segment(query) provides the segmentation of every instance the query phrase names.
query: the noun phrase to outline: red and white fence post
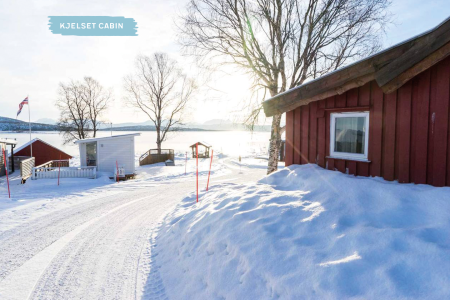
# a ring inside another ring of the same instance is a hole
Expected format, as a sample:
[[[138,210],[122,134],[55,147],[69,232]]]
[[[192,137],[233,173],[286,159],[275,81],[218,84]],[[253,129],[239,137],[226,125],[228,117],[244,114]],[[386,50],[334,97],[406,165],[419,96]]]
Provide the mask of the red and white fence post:
[[[208,191],[209,183],[211,169],[213,157],[213,148],[212,151],[210,165],[208,176],[206,191]]]
[[[6,174],[7,180],[8,192],[9,198],[11,198],[10,195],[9,177],[8,176],[8,168],[6,159],[5,150],[3,149],[2,148],[3,152],[3,159],[5,167]]]

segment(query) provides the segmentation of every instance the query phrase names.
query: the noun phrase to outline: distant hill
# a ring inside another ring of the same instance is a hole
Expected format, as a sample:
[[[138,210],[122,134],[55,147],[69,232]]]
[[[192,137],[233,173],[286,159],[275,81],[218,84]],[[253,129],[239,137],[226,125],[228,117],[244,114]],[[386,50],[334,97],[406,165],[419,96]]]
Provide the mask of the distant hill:
[[[228,120],[214,119],[201,123],[189,123],[179,126],[178,130],[181,131],[246,131],[250,129],[246,125],[234,123]],[[153,124],[149,119],[149,121],[138,123],[120,123],[112,125],[114,131],[156,131]],[[28,122],[5,117],[0,117],[0,131],[17,131],[19,132],[28,130]],[[31,123],[31,127],[32,131],[58,131],[58,127],[55,120],[48,118],[43,118]],[[253,131],[270,131],[270,125],[256,125]],[[104,123],[98,129],[104,131],[109,131],[111,127],[109,123]]]
[[[0,117],[0,131],[17,131],[19,132],[24,131],[28,131],[29,129],[29,123],[23,121],[10,118],[2,117]],[[56,131],[58,130],[58,126],[54,125],[39,123],[37,123],[31,122],[31,130],[34,131]]]
[[[47,118],[43,118],[36,120],[35,123],[47,124],[52,125],[56,125],[57,123],[57,121],[53,119]]]
[[[114,127],[113,125],[113,130],[116,131],[156,131],[156,130],[155,126],[150,126],[146,125],[142,126],[143,125],[138,125],[136,126],[132,126]],[[176,131],[205,131],[205,130],[197,128],[189,128],[179,127],[181,128],[177,128]],[[99,129],[99,131],[109,131],[112,129],[108,128],[101,128],[103,129]]]
[[[207,121],[202,124],[205,125],[228,125],[233,124],[233,122],[229,120],[217,119],[213,119],[208,121]]]

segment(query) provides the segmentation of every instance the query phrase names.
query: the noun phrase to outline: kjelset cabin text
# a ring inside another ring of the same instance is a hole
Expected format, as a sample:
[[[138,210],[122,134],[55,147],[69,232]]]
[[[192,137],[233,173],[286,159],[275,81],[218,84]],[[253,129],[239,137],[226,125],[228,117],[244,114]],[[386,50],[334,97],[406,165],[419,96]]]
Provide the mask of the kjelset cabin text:
[[[450,56],[450,18],[436,28],[351,65],[289,90],[265,101],[263,105],[267,117],[286,112],[286,132],[285,165],[314,163],[324,168],[360,176],[380,176],[388,180],[397,180],[402,183],[430,184],[436,186],[450,186]]]

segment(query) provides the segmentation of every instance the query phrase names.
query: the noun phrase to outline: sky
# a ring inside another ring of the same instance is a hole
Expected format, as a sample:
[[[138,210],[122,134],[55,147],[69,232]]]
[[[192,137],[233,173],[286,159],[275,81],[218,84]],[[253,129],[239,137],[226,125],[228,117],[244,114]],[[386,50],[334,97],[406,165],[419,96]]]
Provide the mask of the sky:
[[[115,100],[104,120],[115,123],[148,121],[144,114],[124,104],[123,77],[133,72],[136,55],[150,55],[155,52],[165,52],[178,61],[187,70],[192,70],[194,66],[189,58],[183,57],[178,43],[175,22],[184,11],[188,0],[167,0],[163,1],[149,0],[110,0],[69,1],[53,0],[25,1],[21,0],[0,0],[0,116],[15,118],[19,102],[28,95],[30,100],[31,116],[32,121],[44,118],[57,119],[59,114],[56,104],[58,83],[81,79],[85,76],[90,76],[98,80],[105,88],[112,88]],[[242,106],[249,94],[250,83],[244,75],[229,69],[227,73],[219,74],[208,84],[213,92],[200,94],[191,107],[187,121],[201,123],[213,119],[241,120],[243,116]],[[393,23],[387,28],[383,43],[384,49],[434,27],[450,16],[450,0],[393,0],[390,11],[393,16]],[[122,16],[136,19],[138,28],[138,36],[126,37],[93,37],[63,36],[50,33],[47,16],[65,16],[63,15],[88,16],[102,15],[107,16]],[[20,114],[19,119],[28,120],[27,112]]]

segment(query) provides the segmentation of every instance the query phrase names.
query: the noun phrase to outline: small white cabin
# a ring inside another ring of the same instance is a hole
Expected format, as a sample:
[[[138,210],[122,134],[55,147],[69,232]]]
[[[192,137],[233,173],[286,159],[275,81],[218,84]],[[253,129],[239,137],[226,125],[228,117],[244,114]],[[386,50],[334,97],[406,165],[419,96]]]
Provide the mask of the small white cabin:
[[[107,172],[114,173],[116,166],[116,160],[119,167],[124,167],[126,176],[135,174],[135,148],[134,137],[140,135],[140,133],[132,133],[134,134],[117,135],[108,137],[90,138],[76,141],[75,143],[79,145],[80,155],[80,162],[81,166],[96,166],[98,172]]]

